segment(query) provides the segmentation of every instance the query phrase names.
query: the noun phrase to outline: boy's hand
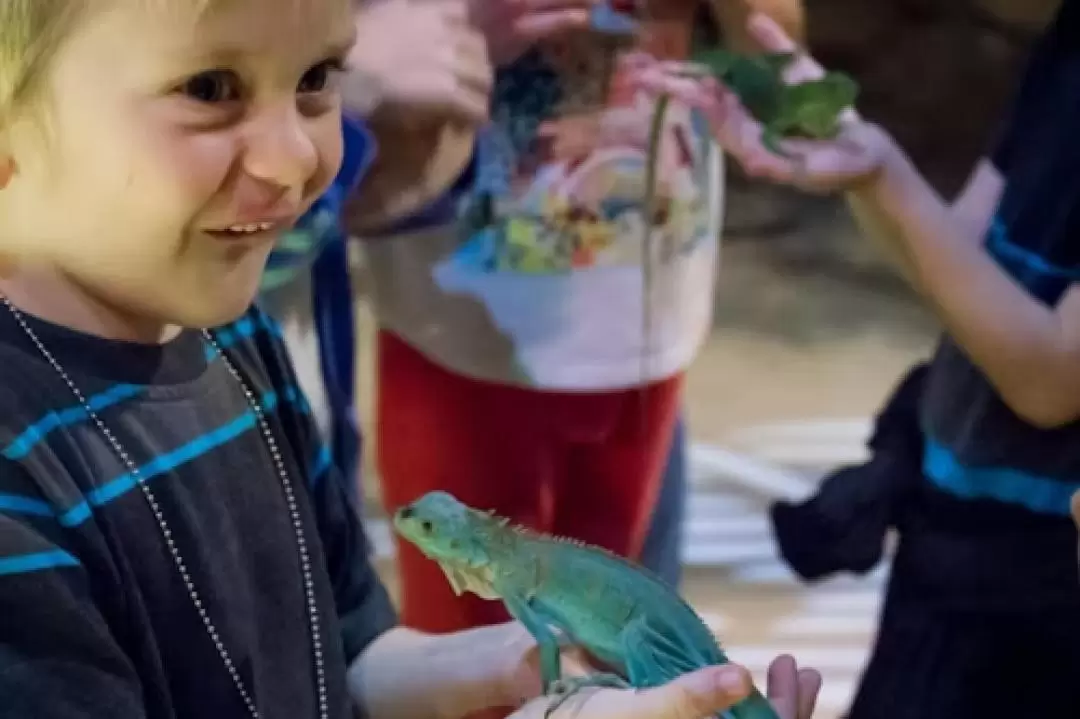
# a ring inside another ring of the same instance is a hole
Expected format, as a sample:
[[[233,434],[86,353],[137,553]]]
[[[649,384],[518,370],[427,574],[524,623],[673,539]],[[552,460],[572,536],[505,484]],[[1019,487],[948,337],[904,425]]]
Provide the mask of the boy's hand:
[[[854,108],[849,108],[842,117],[841,130],[833,140],[784,140],[778,144],[787,157],[783,157],[767,149],[762,142],[763,127],[747,110],[732,91],[713,78],[698,79],[679,72],[683,68],[667,63],[658,63],[648,67],[642,67],[636,75],[636,84],[654,93],[667,93],[676,100],[700,111],[709,122],[717,141],[725,151],[734,156],[748,174],[816,192],[850,189],[874,177],[891,156],[895,147],[890,137],[880,128],[861,119]],[[754,14],[748,20],[748,32],[766,53],[792,52],[797,58],[788,68],[785,78],[789,85],[819,78],[824,74],[823,68],[803,50],[770,18],[762,14]]]
[[[586,29],[590,26],[590,8],[600,0],[471,0],[472,23],[486,36],[492,61],[497,66],[503,66],[511,62],[537,42],[567,32]]]
[[[642,690],[586,689],[570,699],[551,716],[555,719],[565,716],[580,719],[704,719],[728,710],[748,695],[752,687],[749,674],[744,668],[730,664],[722,666],[712,666],[691,672],[660,686]],[[811,719],[821,685],[821,676],[817,671],[799,667],[790,656],[780,656],[769,666],[767,695],[780,719]],[[531,701],[512,715],[510,719],[541,719],[551,701],[549,697],[540,697]]]
[[[349,57],[349,72],[343,87],[345,107],[365,115],[388,111],[406,121],[420,122],[458,119],[472,125],[487,121],[493,73],[484,36],[470,24],[466,0],[373,0],[360,6],[355,15],[357,41]]]

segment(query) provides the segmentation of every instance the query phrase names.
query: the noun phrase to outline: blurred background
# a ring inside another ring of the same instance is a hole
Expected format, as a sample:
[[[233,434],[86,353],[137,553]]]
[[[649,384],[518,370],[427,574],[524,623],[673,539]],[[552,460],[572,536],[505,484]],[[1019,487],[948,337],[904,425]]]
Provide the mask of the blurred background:
[[[930,352],[938,330],[934,320],[893,273],[880,254],[857,235],[842,202],[802,196],[749,182],[729,167],[727,220],[723,238],[714,328],[708,344],[690,373],[688,390],[692,492],[683,548],[686,597],[716,626],[733,659],[749,666],[761,677],[768,660],[786,650],[824,671],[825,683],[818,717],[834,719],[846,708],[873,635],[887,565],[864,577],[842,577],[813,586],[802,585],[778,559],[764,511],[773,497],[806,497],[826,470],[862,459],[872,416],[909,366]],[[825,65],[851,73],[863,84],[862,112],[889,128],[945,197],[954,196],[978,155],[991,142],[1030,43],[1056,7],[1056,0],[807,0],[808,45]],[[373,447],[371,323],[358,285],[360,383],[366,447]],[[385,577],[394,588],[391,543],[376,491],[371,453],[367,452],[365,506]]]

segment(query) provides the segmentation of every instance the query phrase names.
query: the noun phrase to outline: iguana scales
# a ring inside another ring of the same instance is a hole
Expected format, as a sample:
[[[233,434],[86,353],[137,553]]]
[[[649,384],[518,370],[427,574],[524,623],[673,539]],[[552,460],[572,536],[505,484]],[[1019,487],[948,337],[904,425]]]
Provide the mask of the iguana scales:
[[[539,645],[542,687],[552,698],[548,714],[579,689],[586,686],[652,688],[701,667],[729,662],[711,630],[673,588],[647,571],[611,553],[575,541],[547,536],[510,525],[506,519],[465,505],[448,493],[434,490],[396,512],[393,521],[396,531],[442,568],[456,593],[470,592],[488,600],[502,600],[511,615],[527,628]],[[551,627],[613,669],[611,673],[565,678],[561,675],[560,642]],[[779,719],[766,698],[757,691],[724,715],[732,719]]]

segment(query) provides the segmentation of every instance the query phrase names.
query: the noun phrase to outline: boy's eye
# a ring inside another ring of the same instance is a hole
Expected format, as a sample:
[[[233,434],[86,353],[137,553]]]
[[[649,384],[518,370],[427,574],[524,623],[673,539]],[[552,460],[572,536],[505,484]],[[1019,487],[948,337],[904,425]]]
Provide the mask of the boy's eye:
[[[215,70],[200,73],[188,79],[180,88],[181,92],[197,101],[211,104],[237,100],[240,96],[240,81],[236,74],[225,70]]]
[[[330,88],[336,74],[344,71],[344,63],[338,60],[329,60],[318,64],[310,69],[302,76],[297,89],[299,93],[304,94],[320,93]]]

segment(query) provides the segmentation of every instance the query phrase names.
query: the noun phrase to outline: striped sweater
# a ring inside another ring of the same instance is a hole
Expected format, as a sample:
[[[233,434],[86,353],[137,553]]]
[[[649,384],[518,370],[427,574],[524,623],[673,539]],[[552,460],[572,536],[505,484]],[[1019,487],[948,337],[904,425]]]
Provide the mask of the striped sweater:
[[[141,490],[68,387],[39,354],[6,311],[0,310],[0,603],[0,716],[24,719],[241,719],[249,715],[190,599]],[[281,719],[318,716],[311,642],[294,534],[275,466],[242,390],[197,331],[188,331],[164,346],[137,345],[89,336],[30,318],[35,331],[64,367],[151,485],[207,609],[263,717]],[[332,718],[342,719],[351,713],[345,687],[345,665],[397,620],[387,594],[370,565],[366,541],[339,476],[320,441],[274,322],[254,309],[237,322],[213,333],[262,405],[297,491],[312,558],[324,638],[328,686]]]

